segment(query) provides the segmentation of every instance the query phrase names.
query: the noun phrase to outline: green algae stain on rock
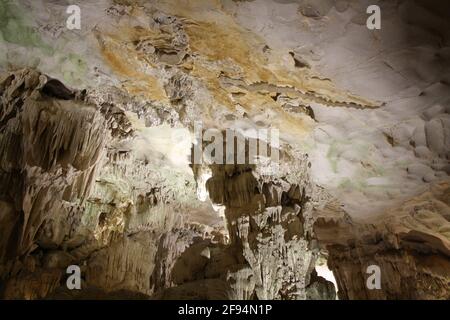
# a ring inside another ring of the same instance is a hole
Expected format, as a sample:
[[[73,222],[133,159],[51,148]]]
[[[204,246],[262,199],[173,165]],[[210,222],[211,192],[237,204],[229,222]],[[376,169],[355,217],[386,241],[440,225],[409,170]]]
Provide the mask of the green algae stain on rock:
[[[81,56],[71,53],[66,56],[60,58],[61,71],[63,78],[65,82],[71,85],[83,85],[88,69],[87,63],[83,60]]]
[[[27,21],[32,21],[31,19],[27,19],[27,16],[23,9],[16,3],[10,0],[0,0],[0,30],[1,36],[0,40],[10,43],[25,47],[34,47],[41,48],[45,53],[50,54],[53,52],[52,48],[42,40],[39,34]]]

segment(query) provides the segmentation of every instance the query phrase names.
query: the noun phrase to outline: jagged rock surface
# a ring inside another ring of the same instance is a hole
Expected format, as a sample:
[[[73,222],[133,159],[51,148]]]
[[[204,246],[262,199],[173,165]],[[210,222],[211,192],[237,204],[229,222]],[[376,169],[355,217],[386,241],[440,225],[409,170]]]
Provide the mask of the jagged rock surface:
[[[207,187],[213,202],[224,205],[231,247],[241,255],[246,264],[248,286],[238,290],[244,294],[238,298],[246,298],[254,296],[260,299],[304,299],[306,294],[305,288],[310,284],[310,275],[314,266],[316,253],[310,245],[312,226],[308,221],[311,217],[310,196],[306,194],[307,180],[302,181],[298,184],[292,184],[282,179],[277,179],[267,183],[257,178],[251,168],[245,167],[231,168],[216,167],[212,169],[212,178],[207,181]]]
[[[450,73],[448,1],[372,1],[382,8],[382,30],[370,30],[365,26],[367,3],[348,0],[283,1],[273,0],[234,1],[230,0],[87,0],[79,3],[82,13],[82,30],[66,29],[66,6],[60,0],[43,3],[34,0],[0,1],[0,113],[0,298],[41,298],[286,299],[335,299],[335,290],[330,281],[336,280],[340,299],[449,299],[449,151],[450,147],[449,94]],[[195,122],[219,132],[232,129],[252,140],[256,129],[279,129],[280,172],[273,174],[269,165],[216,165],[209,161],[190,166],[192,147],[202,145],[193,135]],[[73,264],[81,266],[82,290],[66,289],[66,267]],[[374,263],[381,268],[382,290],[368,290],[366,267]]]
[[[72,92],[60,83],[54,87],[54,81],[34,70],[24,70],[8,75],[1,83],[2,104],[1,151],[1,217],[0,276],[2,280],[2,296],[6,298],[44,298],[65,284],[65,271],[68,265],[75,264],[82,266],[84,284],[102,297],[102,292],[130,292],[150,296],[159,281],[150,281],[156,264],[170,264],[166,267],[170,273],[172,260],[177,258],[195,237],[206,237],[211,228],[205,231],[188,221],[192,228],[179,252],[170,252],[170,257],[158,255],[160,238],[166,233],[180,237],[189,229],[183,221],[180,204],[166,205],[175,197],[161,179],[143,164],[138,166],[139,160],[132,159],[129,150],[117,148],[114,144],[127,139],[132,133],[129,122],[121,108],[115,105],[91,104],[79,98],[79,92]],[[182,180],[185,187],[189,185],[189,181]],[[48,90],[48,83],[52,83],[52,89]],[[135,165],[128,167],[131,160]]]
[[[339,297],[343,299],[439,299],[448,300],[450,296],[450,243],[448,239],[448,235],[450,228],[449,185],[444,183],[435,186],[429,191],[395,209],[395,215],[377,221],[355,222],[342,210],[331,204],[324,208],[320,213],[315,225],[315,231],[319,241],[324,245],[329,253],[328,266],[336,275]],[[371,265],[377,265],[380,269],[381,289],[370,289],[367,285],[367,280],[370,274],[366,269]]]

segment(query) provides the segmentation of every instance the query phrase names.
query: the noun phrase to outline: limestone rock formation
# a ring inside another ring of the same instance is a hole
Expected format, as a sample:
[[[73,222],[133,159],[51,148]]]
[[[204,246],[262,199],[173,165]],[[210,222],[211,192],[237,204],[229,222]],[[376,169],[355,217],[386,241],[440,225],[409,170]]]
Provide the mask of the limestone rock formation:
[[[373,221],[355,222],[343,211],[338,215],[339,209],[330,204],[319,213],[315,226],[315,231],[320,243],[324,245],[329,253],[328,264],[336,276],[340,298],[345,299],[439,299],[448,300],[450,291],[449,273],[450,267],[449,253],[450,244],[448,238],[450,223],[449,193],[450,189],[448,183],[444,183],[435,186],[429,191],[414,199],[408,201],[393,210],[396,214],[383,219],[379,218]],[[367,285],[368,269],[372,264],[379,267],[381,271],[381,290],[370,290]],[[341,231],[335,233],[336,228]]]
[[[87,0],[80,4],[80,28],[69,28],[66,1],[0,0],[0,298],[7,299],[392,299],[450,299],[450,59],[449,6],[447,1],[373,1],[381,9],[381,30],[367,29],[367,3],[349,0],[259,0],[245,1],[223,0]],[[70,288],[70,266],[79,271],[80,288]]]

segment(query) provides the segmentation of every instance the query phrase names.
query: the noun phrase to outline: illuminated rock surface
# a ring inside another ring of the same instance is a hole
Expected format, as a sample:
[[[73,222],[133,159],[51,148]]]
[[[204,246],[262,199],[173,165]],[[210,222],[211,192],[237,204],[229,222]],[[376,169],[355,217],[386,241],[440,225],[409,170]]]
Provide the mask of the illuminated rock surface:
[[[66,1],[0,1],[0,297],[11,299],[104,299],[336,299],[359,299],[450,299],[450,33],[449,4],[445,1],[393,1],[381,3],[382,30],[367,30],[367,3],[347,0],[161,1],[94,0],[81,2],[81,30],[66,29]],[[279,129],[280,166],[277,172],[268,176],[265,165],[190,164],[197,121],[206,129],[235,129],[252,141],[252,129]],[[66,267],[78,264],[82,275],[82,290],[66,289]],[[368,289],[366,269],[373,264],[381,270],[381,289]]]

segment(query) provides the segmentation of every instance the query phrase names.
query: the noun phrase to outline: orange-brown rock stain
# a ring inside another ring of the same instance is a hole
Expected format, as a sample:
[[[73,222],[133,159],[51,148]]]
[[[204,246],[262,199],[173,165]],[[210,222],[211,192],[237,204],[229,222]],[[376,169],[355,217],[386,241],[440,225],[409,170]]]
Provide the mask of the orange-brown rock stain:
[[[114,72],[122,77],[123,81],[123,86],[130,94],[137,95],[141,95],[151,100],[167,101],[167,96],[164,89],[158,80],[152,75],[142,70],[152,67],[151,63],[132,46],[133,42],[144,36],[152,34],[151,30],[144,30],[141,28],[123,28],[113,34],[107,33],[97,34],[97,38],[99,39],[100,51],[105,62]]]

